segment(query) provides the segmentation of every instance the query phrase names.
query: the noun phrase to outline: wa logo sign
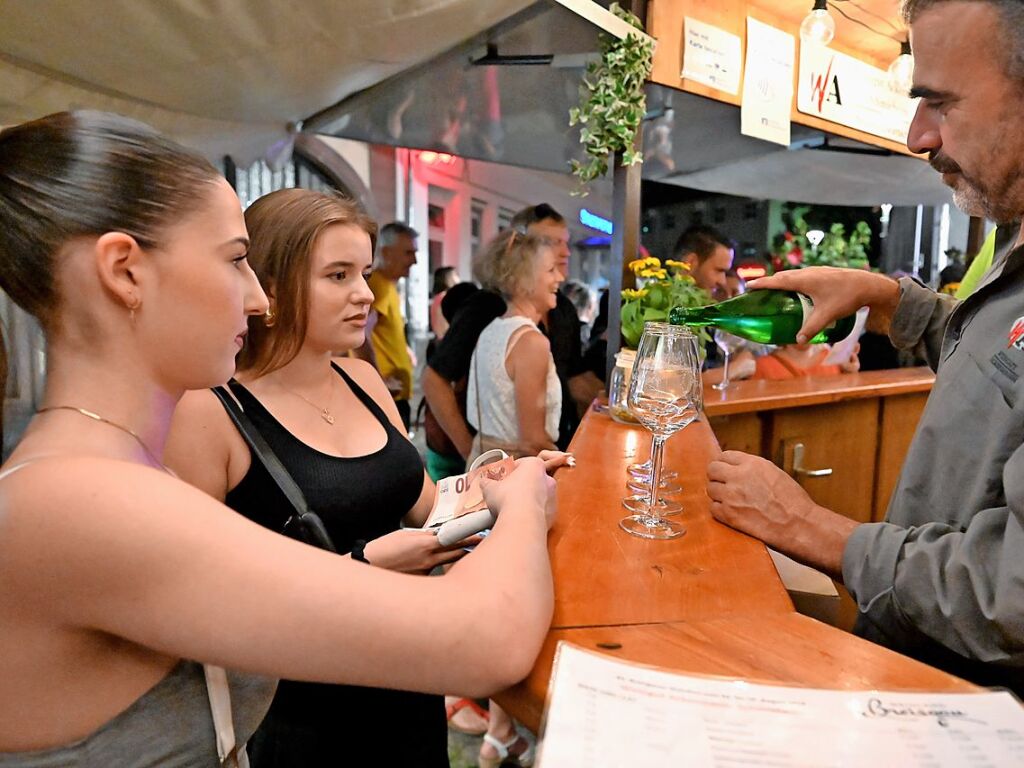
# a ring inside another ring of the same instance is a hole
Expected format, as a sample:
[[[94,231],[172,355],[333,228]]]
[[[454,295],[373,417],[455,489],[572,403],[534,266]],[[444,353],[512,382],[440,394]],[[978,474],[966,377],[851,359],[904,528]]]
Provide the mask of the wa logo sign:
[[[835,62],[834,56],[829,59],[827,68],[824,74],[817,72],[811,72],[810,79],[812,102],[816,104],[818,113],[822,112],[826,101],[842,107],[842,99],[838,74],[833,74],[833,69]]]

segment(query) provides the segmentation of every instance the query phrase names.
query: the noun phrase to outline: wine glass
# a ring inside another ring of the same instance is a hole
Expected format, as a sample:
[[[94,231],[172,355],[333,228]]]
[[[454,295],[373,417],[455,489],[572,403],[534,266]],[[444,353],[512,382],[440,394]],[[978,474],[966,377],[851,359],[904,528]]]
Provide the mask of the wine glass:
[[[718,383],[711,386],[719,392],[725,389],[731,384],[728,378],[730,357],[733,353],[739,351],[743,343],[742,339],[727,332],[719,329],[715,329],[714,334],[714,341],[724,355],[723,379]]]
[[[627,473],[633,477],[642,480],[646,485],[653,468],[652,460],[649,458],[643,462],[630,464],[627,468]],[[677,478],[677,473],[673,471],[667,470],[663,472],[663,480],[671,480]]]
[[[702,402],[700,366],[696,336],[683,326],[648,323],[640,341],[628,398],[631,411],[641,424],[652,432],[652,478],[646,503],[638,513],[620,520],[620,526],[630,534],[653,539],[670,539],[683,535],[686,529],[680,524],[662,519],[659,498],[665,442],[673,434],[699,418]]]

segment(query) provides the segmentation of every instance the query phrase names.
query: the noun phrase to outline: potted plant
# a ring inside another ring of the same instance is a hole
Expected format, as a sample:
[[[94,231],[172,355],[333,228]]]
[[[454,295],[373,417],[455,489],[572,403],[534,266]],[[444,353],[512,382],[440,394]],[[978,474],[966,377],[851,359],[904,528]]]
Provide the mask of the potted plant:
[[[580,140],[586,155],[585,161],[573,160],[569,164],[580,182],[579,194],[586,195],[586,185],[607,173],[609,156],[621,151],[623,166],[642,163],[642,154],[634,149],[634,139],[646,110],[645,84],[651,72],[653,61],[653,42],[648,38],[631,34],[623,40],[603,32],[600,37],[601,58],[588,64],[580,89],[580,105],[569,110],[569,126],[581,125]],[[613,2],[608,10],[642,32],[643,28],[639,18]]]
[[[621,334],[625,346],[632,349],[637,347],[646,322],[667,320],[669,312],[672,308],[703,306],[711,303],[710,293],[698,286],[690,274],[690,266],[684,262],[667,260],[663,263],[657,257],[647,256],[630,262],[629,267],[635,277],[637,287],[633,289],[623,289],[620,318]],[[706,331],[701,330],[700,335],[707,341]]]

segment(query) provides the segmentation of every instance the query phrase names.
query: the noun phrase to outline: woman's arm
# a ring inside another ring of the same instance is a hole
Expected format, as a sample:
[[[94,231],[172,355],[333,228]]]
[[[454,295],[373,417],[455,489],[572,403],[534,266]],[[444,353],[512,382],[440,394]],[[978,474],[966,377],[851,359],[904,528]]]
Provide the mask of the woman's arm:
[[[145,467],[95,457],[42,459],[5,479],[2,488],[4,515],[0,520],[0,559],[4,564],[0,601],[16,596],[20,612],[33,623],[63,631],[102,632],[166,654],[279,677],[483,696],[518,681],[529,671],[550,621],[553,599],[546,545],[547,507],[553,503],[553,486],[538,459],[524,459],[507,479],[484,490],[490,504],[501,511],[491,536],[442,580],[406,576],[371,567],[299,543],[259,527],[184,482]]]
[[[540,332],[530,330],[511,340],[513,345],[506,358],[506,367],[514,385],[517,418],[519,429],[519,445],[525,453],[535,454],[542,450],[557,450],[557,446],[551,441],[546,429],[547,393],[547,371],[552,362],[549,342]]]

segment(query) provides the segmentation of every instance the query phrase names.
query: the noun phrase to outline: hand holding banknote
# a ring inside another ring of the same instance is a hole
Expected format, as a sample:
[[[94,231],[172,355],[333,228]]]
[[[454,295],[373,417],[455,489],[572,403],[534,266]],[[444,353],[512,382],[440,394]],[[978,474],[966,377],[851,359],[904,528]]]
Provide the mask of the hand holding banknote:
[[[515,469],[501,479],[483,478],[480,483],[485,505],[496,513],[500,513],[502,507],[514,501],[519,503],[533,501],[536,508],[545,510],[546,523],[549,528],[553,525],[556,515],[555,482],[546,472],[544,462],[534,456],[515,460]]]

